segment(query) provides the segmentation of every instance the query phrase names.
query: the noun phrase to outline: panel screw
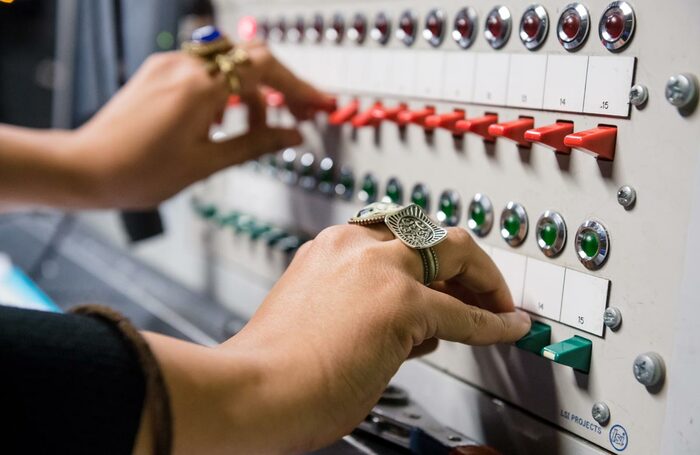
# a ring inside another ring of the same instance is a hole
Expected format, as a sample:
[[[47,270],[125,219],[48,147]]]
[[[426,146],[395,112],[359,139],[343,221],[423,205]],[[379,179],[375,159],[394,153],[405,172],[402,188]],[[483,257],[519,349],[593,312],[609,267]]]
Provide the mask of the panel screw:
[[[696,101],[698,92],[697,87],[697,83],[694,77],[688,74],[678,74],[670,77],[666,83],[665,96],[669,103],[679,108],[687,108],[692,103]]]
[[[635,105],[633,106],[639,107],[645,104],[648,99],[648,91],[647,87],[639,84],[633,86],[630,90],[629,97],[630,104]]]
[[[619,204],[626,209],[632,208],[636,200],[636,190],[628,185],[624,185],[618,189],[617,195],[617,199]]]
[[[622,316],[621,312],[618,308],[610,307],[605,310],[604,315],[604,322],[605,326],[613,330],[615,330],[621,325],[622,321]]]
[[[609,422],[610,418],[610,410],[608,406],[603,402],[595,402],[592,408],[592,416],[596,422],[604,426]]]
[[[634,361],[633,366],[633,372],[637,381],[643,385],[648,387],[652,387],[660,383],[664,376],[665,370],[663,359],[657,353],[651,352],[638,355]]]

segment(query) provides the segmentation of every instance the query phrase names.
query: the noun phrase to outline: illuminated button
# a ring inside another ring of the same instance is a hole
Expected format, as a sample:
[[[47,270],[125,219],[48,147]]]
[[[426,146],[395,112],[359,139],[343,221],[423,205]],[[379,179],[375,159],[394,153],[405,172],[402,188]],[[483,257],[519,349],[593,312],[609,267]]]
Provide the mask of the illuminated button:
[[[615,1],[608,5],[599,22],[599,36],[604,46],[611,51],[618,51],[625,47],[632,37],[635,27],[635,14],[630,4],[624,1]]]
[[[299,178],[299,186],[307,190],[315,189],[317,184],[316,173],[314,166],[315,161],[315,157],[312,153],[309,152],[302,154],[299,160],[299,168],[298,172]]]
[[[429,211],[430,207],[429,200],[429,196],[430,196],[428,188],[423,184],[416,184],[413,189],[411,193],[411,202],[417,205],[422,208],[426,211]]]
[[[358,113],[359,107],[359,103],[357,100],[353,100],[345,106],[342,107],[329,114],[328,121],[329,125],[340,125],[344,123],[349,122]]]
[[[297,151],[293,148],[286,148],[282,153],[282,166],[279,172],[279,176],[282,181],[289,184],[295,184],[298,180],[298,176],[296,172],[296,167]]]
[[[439,46],[442,42],[444,36],[445,22],[445,16],[444,12],[438,9],[433,9],[427,15],[423,32],[423,37],[434,47]]]
[[[504,6],[495,6],[489,13],[486,19],[484,31],[484,34],[488,42],[494,49],[498,49],[504,46],[508,40],[510,36],[512,25],[512,21],[510,12],[508,8]]]
[[[333,194],[335,185],[334,164],[333,159],[329,157],[325,157],[319,162],[318,183],[318,190],[323,194],[329,195]]]
[[[288,41],[295,43],[298,43],[302,41],[305,35],[305,22],[303,17],[297,17],[295,21],[293,26],[288,30],[287,35]]]
[[[584,266],[591,270],[596,270],[603,266],[609,254],[609,237],[606,229],[600,222],[588,219],[579,228],[576,234],[575,243],[575,248],[579,259]]]
[[[568,5],[560,15],[557,28],[557,34],[560,44],[567,50],[572,51],[577,49],[584,44],[589,32],[590,24],[589,13],[585,6],[579,3],[573,3]]]
[[[441,128],[446,129],[452,132],[455,132],[455,125],[459,120],[463,120],[465,116],[465,112],[462,110],[456,110],[452,112],[443,114],[437,114],[426,117],[424,126],[429,129]]]
[[[365,16],[361,13],[357,13],[354,17],[352,21],[351,26],[347,31],[347,36],[349,40],[357,44],[362,44],[366,38],[367,30],[367,20]]]
[[[502,137],[514,141],[521,147],[530,147],[531,143],[525,140],[524,136],[526,131],[533,128],[534,124],[534,119],[530,118],[520,118],[520,119],[504,123],[490,125],[488,129],[488,133],[496,137]]]
[[[377,120],[378,122],[385,121],[385,120],[398,122],[399,115],[407,110],[407,106],[402,103],[397,106],[388,108],[380,104],[372,108],[370,112],[373,119]]]
[[[397,122],[401,125],[406,125],[411,123],[416,124],[421,126],[425,126],[425,120],[429,117],[435,114],[435,109],[432,107],[427,107],[417,111],[411,111],[407,110],[400,112],[397,116]]]
[[[589,373],[592,348],[592,342],[585,338],[579,336],[575,336],[571,338],[542,348],[542,356],[557,363],[568,366],[584,373]]]
[[[370,33],[371,38],[379,43],[383,45],[387,43],[391,35],[391,23],[389,18],[383,11],[377,14],[375,20],[374,25]]]
[[[455,17],[452,33],[452,38],[461,48],[466,49],[472,45],[476,36],[477,24],[477,14],[473,7],[465,7],[460,10]]]
[[[477,193],[473,198],[469,206],[467,216],[468,217],[467,222],[468,226],[472,232],[481,237],[487,235],[490,231],[493,225],[493,221],[494,217],[492,204],[490,200],[485,194]]]
[[[361,188],[358,194],[358,199],[363,202],[368,203],[375,202],[377,198],[377,192],[378,184],[376,178],[372,174],[368,173],[363,179]]]
[[[544,348],[551,344],[551,326],[537,321],[532,321],[530,331],[523,337],[515,343],[518,348],[540,355]]]
[[[549,25],[549,21],[548,14],[542,5],[531,5],[526,10],[521,19],[520,26],[520,39],[527,49],[534,50],[540,47],[544,42],[547,36]]]
[[[526,237],[528,230],[528,219],[527,214],[523,206],[516,202],[510,201],[501,213],[500,228],[500,232],[502,237],[509,245],[514,247],[520,245]]]
[[[615,152],[616,138],[617,127],[609,126],[599,126],[599,127],[567,135],[564,139],[564,146],[580,149],[592,155],[600,160],[613,160]]]
[[[324,30],[324,17],[320,14],[315,14],[311,23],[306,30],[306,39],[310,42],[315,43],[319,43],[323,40]]]
[[[400,182],[395,178],[391,178],[387,184],[385,196],[383,199],[384,202],[392,202],[397,204],[401,204],[403,200],[403,188]]]
[[[249,41],[253,39],[258,33],[258,26],[257,22],[255,18],[251,16],[242,16],[239,20],[237,26],[237,32],[240,39],[245,41]]]
[[[344,166],[341,168],[340,175],[338,181],[335,187],[335,193],[343,199],[350,200],[354,192],[355,186],[355,179],[354,174],[350,168]]]
[[[536,236],[538,245],[541,251],[548,257],[555,257],[562,251],[566,242],[567,232],[566,225],[562,216],[557,212],[548,210],[543,213],[538,220],[536,227]]]
[[[443,225],[450,226],[455,226],[458,224],[461,213],[461,204],[459,196],[455,191],[449,190],[445,190],[441,195],[439,199],[437,217],[438,221]]]
[[[467,132],[479,135],[486,141],[494,141],[495,137],[488,132],[490,126],[498,122],[498,116],[495,114],[487,114],[485,116],[467,119],[458,121],[455,125],[455,132],[467,133]]]
[[[413,44],[415,40],[417,25],[417,20],[415,15],[409,10],[405,10],[399,18],[399,24],[396,32],[396,36],[404,45],[409,46]]]
[[[286,23],[284,18],[279,18],[278,20],[270,30],[269,35],[270,39],[274,41],[280,42],[284,41],[286,34],[287,30]]]
[[[374,127],[378,126],[381,120],[377,118],[373,115],[376,109],[381,109],[382,105],[378,102],[371,107],[365,111],[357,114],[352,118],[351,123],[353,127],[358,128],[368,126]]]
[[[525,140],[542,144],[553,149],[558,153],[570,154],[570,148],[564,144],[564,138],[573,132],[574,124],[569,122],[557,122],[557,123],[535,129],[531,129],[525,132],[524,137]]]
[[[326,29],[325,34],[326,40],[333,43],[339,44],[342,42],[345,31],[345,22],[343,16],[340,14],[335,14],[332,19],[330,26]]]

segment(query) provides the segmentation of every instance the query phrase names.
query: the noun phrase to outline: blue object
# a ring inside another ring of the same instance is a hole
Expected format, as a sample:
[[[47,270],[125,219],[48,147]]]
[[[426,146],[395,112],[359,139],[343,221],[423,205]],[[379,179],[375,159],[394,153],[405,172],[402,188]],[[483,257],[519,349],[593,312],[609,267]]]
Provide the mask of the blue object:
[[[221,37],[219,30],[215,26],[209,25],[208,26],[204,26],[197,29],[192,33],[192,40],[196,42],[207,43],[212,42]]]

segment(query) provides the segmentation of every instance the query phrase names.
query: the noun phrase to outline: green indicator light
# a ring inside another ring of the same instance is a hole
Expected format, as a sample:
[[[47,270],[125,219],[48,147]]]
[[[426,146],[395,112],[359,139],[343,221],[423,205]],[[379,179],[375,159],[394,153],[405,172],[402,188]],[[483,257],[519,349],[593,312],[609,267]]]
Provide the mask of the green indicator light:
[[[374,182],[371,178],[366,178],[363,183],[362,189],[369,197],[371,200],[376,194],[376,186]]]
[[[503,225],[506,230],[511,237],[515,237],[520,230],[521,222],[518,216],[514,213],[509,213],[505,219]]]
[[[589,231],[584,233],[580,243],[582,251],[586,254],[587,257],[592,258],[598,254],[599,250],[599,240],[598,235],[591,231]]]
[[[455,209],[455,205],[452,200],[448,197],[445,197],[441,199],[440,204],[440,209],[443,213],[447,219],[453,217]]]
[[[558,229],[556,225],[551,222],[546,222],[542,227],[540,233],[540,237],[545,244],[550,247],[554,245],[558,235]]]
[[[542,349],[551,344],[551,326],[536,321],[532,321],[531,329],[526,335],[515,343],[516,347],[526,350],[539,355],[541,353]]]
[[[394,203],[399,203],[401,199],[401,189],[399,185],[394,182],[390,182],[387,186],[386,192],[386,196]]]
[[[414,191],[411,198],[412,202],[420,207],[424,209],[426,209],[427,205],[427,196],[424,192],[419,189],[415,191]]]
[[[173,49],[173,44],[174,46],[175,40],[173,34],[167,31],[162,31],[156,35],[156,40],[157,46],[162,50],[169,50]]]
[[[478,226],[482,226],[485,221],[486,217],[486,212],[483,207],[481,203],[476,202],[471,205],[470,217],[474,222]]]
[[[330,183],[333,181],[333,174],[332,170],[321,170],[319,174],[319,179],[321,182],[325,182]]]

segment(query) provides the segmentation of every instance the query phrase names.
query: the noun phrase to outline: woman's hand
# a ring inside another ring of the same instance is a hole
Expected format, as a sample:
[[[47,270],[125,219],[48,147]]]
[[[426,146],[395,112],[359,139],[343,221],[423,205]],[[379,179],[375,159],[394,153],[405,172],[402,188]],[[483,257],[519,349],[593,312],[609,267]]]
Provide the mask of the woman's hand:
[[[530,329],[529,316],[515,311],[510,293],[497,267],[464,229],[450,227],[447,240],[435,247],[440,263],[439,281],[428,287],[421,284],[422,266],[419,254],[394,238],[385,226],[367,227],[349,226],[330,227],[300,249],[293,261],[247,326],[237,335],[208,355],[212,365],[189,369],[166,367],[183,361],[182,352],[166,348],[159,337],[149,338],[164,366],[175,414],[176,453],[189,453],[206,448],[207,454],[234,450],[243,453],[296,452],[321,447],[348,433],[367,415],[400,365],[410,356],[434,350],[439,339],[478,345],[516,341]]]

